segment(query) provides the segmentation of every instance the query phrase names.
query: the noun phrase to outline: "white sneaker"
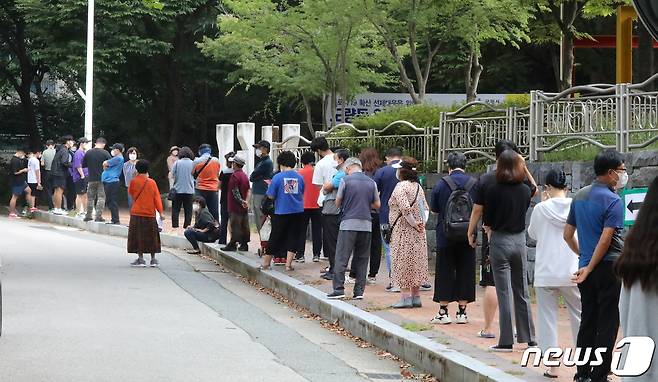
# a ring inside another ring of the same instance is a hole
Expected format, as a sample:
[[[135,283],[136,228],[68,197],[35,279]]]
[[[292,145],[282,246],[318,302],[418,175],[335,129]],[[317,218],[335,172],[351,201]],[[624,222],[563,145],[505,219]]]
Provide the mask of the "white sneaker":
[[[367,284],[370,285],[376,285],[376,277],[368,277],[367,280]]]
[[[346,276],[345,279],[345,284],[355,284],[355,279],[352,278],[348,276]]]
[[[467,313],[460,314],[462,313],[457,313],[456,316],[456,323],[459,324],[467,324],[468,322],[468,318],[466,314]]]
[[[444,324],[449,324],[452,322],[450,316],[447,314],[442,314],[439,312],[430,322],[430,323],[435,324],[441,324],[446,325]]]
[[[388,292],[395,293],[399,293],[401,292],[400,288],[396,286],[391,283],[384,289]]]
[[[55,208],[52,213],[56,215],[64,215],[65,213],[65,211],[61,209]]]

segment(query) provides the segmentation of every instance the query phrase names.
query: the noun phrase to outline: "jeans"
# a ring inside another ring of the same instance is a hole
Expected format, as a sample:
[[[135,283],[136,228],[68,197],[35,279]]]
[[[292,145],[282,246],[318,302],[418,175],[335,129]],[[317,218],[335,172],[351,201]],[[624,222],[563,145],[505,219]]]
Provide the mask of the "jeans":
[[[380,227],[380,233],[381,241],[384,251],[385,260],[387,268],[389,280],[392,276],[392,261],[391,257],[390,244],[386,243],[383,238],[382,230],[381,229],[381,224]]]
[[[220,217],[219,216],[219,204],[218,191],[212,191],[195,189],[195,194],[204,198],[206,202],[207,207],[209,211],[215,220],[219,221]]]
[[[496,288],[496,293],[498,298],[500,335],[498,345],[505,346],[514,344],[514,339],[511,314],[512,300],[514,305],[515,322],[517,331],[517,339],[519,343],[526,343],[534,341],[535,333],[530,306],[527,277],[527,253],[525,232],[517,233],[509,233],[493,230],[489,247],[490,257]],[[508,288],[511,283],[511,290]]]
[[[191,224],[193,212],[193,194],[185,194],[177,193],[172,203],[172,228],[179,228],[179,218],[181,207],[182,206],[184,210],[184,222],[183,227],[186,228]]]
[[[265,197],[265,195],[256,194],[252,194],[252,197],[250,201],[251,207],[253,214],[257,231],[259,234],[263,224],[263,214],[260,207],[262,202]]]
[[[330,266],[329,269],[329,273],[333,273],[335,264],[335,259],[340,223],[340,215],[326,215],[322,214],[322,223],[323,231],[322,229],[323,247],[324,255],[328,257]]]
[[[105,207],[106,199],[106,195],[104,185],[99,181],[90,181],[88,184],[88,194],[87,209],[86,218],[89,219],[95,218],[97,220],[101,219],[103,211]],[[92,214],[95,207],[96,216],[92,218]]]
[[[614,348],[619,326],[619,298],[621,290],[621,284],[614,274],[612,261],[602,261],[597,265],[584,282],[578,285],[580,291],[582,308],[581,319],[576,346],[580,348],[593,347],[604,347],[608,349],[603,355],[603,365],[592,367],[588,365],[578,366],[577,377],[590,377],[593,382],[604,382],[611,369],[612,349]],[[594,356],[592,351],[592,361]]]
[[[209,233],[196,231],[191,228],[185,229],[184,235],[188,240],[192,246],[195,250],[199,250],[198,242],[208,243],[213,241],[209,239]]]
[[[133,204],[133,200],[131,196],[127,191],[126,189],[127,200],[129,209],[129,210],[131,209]]]
[[[114,182],[110,183],[103,183],[105,191],[106,199],[106,204],[111,213],[111,222],[117,224],[120,222],[119,213],[118,200],[117,200],[120,187],[119,182]]]
[[[228,211],[228,210],[225,209],[221,211],[221,220],[220,224],[219,233],[218,243],[221,244],[226,244],[227,242],[227,236],[229,223],[229,219],[230,215]]]
[[[304,257],[306,244],[306,234],[309,222],[311,223],[313,250],[313,255],[319,257],[322,249],[322,217],[320,209],[305,209],[302,220],[301,231],[304,235],[300,235],[299,246],[297,251],[297,255],[300,259]]]
[[[350,257],[353,253],[352,267],[355,272],[355,277],[354,296],[363,295],[366,283],[366,276],[370,253],[371,232],[351,231],[339,231],[338,238],[335,261],[334,276],[332,281],[334,291],[344,291],[345,273]]]

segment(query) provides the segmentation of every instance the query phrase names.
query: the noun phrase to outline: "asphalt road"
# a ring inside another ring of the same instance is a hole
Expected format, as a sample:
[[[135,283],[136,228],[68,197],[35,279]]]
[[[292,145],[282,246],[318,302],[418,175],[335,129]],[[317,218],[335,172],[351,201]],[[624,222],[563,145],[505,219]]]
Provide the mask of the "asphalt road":
[[[3,287],[3,333],[0,339],[0,382],[147,381],[400,381],[399,365],[394,361],[377,356],[375,349],[358,347],[353,341],[324,328],[319,324],[201,258],[171,251],[161,254],[161,269],[128,267],[133,258],[125,253],[125,239],[96,235],[83,231],[25,220],[16,221],[0,218],[0,275]]]

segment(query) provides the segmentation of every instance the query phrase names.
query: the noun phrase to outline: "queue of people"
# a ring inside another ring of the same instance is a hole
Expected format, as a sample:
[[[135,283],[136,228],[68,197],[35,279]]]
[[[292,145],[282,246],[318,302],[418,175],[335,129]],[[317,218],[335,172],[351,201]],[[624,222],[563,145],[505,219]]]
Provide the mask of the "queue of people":
[[[223,165],[207,143],[200,146],[196,157],[190,147],[172,147],[168,161],[173,228],[179,226],[179,214],[183,208],[185,236],[194,248],[189,253],[199,253],[199,242],[219,242],[225,251],[249,251],[249,211],[253,213],[261,241],[262,269],[284,264],[287,271],[294,270],[293,262],[305,263],[306,231],[311,223],[312,261],[329,260],[320,277],[333,281],[329,299],[345,299],[345,284],[354,283],[353,299],[363,299],[367,285],[375,284],[383,251],[389,281],[385,290],[402,294],[392,308],[411,309],[423,306],[419,291],[428,289],[428,262],[426,225],[430,211],[437,214],[436,238],[437,250],[433,301],[438,304],[438,312],[430,321],[435,324],[468,324],[467,306],[475,301],[476,249],[481,242],[480,284],[484,289],[483,313],[485,320],[478,337],[498,340],[491,350],[510,353],[517,342],[545,350],[558,346],[557,313],[560,299],[567,305],[573,339],[579,348],[608,347],[600,366],[579,365],[575,380],[579,382],[605,382],[611,369],[612,353],[620,324],[625,335],[657,335],[656,304],[658,297],[658,255],[657,236],[658,180],[653,181],[637,220],[623,242],[623,206],[617,191],[625,187],[628,180],[623,155],[613,150],[603,150],[594,160],[595,181],[570,198],[567,175],[557,168],[546,173],[541,191],[514,142],[502,140],[495,145],[496,169],[475,179],[465,173],[466,157],[457,151],[447,156],[448,173],[438,181],[428,202],[419,181],[418,162],[395,148],[388,150],[383,164],[376,149],[365,148],[357,158],[344,149],[330,148],[325,138],[315,138],[299,162],[291,151],[280,152],[273,164],[267,140],[254,145],[259,162],[249,177],[245,172],[246,159],[235,153],[225,154]],[[63,136],[58,147],[50,140],[44,152],[18,150],[10,162],[11,184],[10,217],[17,217],[16,198],[25,196],[29,209],[36,210],[35,195],[40,195],[55,214],[63,214],[62,203],[88,221],[102,222],[105,205],[111,210],[111,224],[119,224],[118,206],[119,178],[123,175],[130,206],[128,252],[138,255],[132,266],[147,266],[143,254],[151,254],[150,266],[159,266],[155,255],[161,251],[157,218],[165,216],[157,184],[148,176],[149,162],[139,158],[137,147],[128,148],[126,162],[123,143],[114,143],[107,152],[105,139],[99,137],[89,149],[87,140]],[[534,286],[538,303],[537,334],[530,305],[526,235],[537,241]],[[67,176],[71,176],[76,202],[66,201]],[[541,202],[535,205],[527,226],[527,214],[534,197],[540,194]],[[543,375],[555,379],[558,369],[551,366]],[[658,372],[650,370],[644,380],[656,380]],[[497,334],[492,325],[497,310],[499,317]],[[457,303],[453,320],[448,306]]]

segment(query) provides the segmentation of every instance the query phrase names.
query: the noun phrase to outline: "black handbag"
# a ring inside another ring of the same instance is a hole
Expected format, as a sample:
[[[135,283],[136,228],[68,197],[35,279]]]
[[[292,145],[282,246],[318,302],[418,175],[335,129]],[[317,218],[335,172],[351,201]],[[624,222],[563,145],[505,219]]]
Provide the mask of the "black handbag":
[[[176,189],[172,188],[171,187],[167,195],[167,200],[172,201],[174,201],[175,197],[176,197],[177,193]]]

